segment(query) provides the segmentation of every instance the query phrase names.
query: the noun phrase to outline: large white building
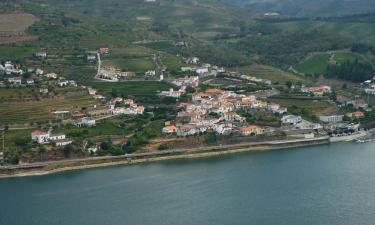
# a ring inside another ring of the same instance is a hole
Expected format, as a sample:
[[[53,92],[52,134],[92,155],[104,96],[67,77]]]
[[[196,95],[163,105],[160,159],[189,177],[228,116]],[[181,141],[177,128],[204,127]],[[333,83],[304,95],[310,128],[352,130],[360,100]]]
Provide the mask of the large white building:
[[[320,116],[319,119],[324,122],[333,123],[342,122],[344,117],[344,115],[329,115],[325,116]]]

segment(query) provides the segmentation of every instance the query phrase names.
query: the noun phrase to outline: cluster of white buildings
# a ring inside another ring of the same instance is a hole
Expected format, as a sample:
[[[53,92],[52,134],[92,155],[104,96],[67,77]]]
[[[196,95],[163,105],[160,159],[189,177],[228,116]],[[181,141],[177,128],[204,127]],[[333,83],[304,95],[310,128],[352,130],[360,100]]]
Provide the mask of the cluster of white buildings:
[[[134,72],[126,71],[122,71],[112,66],[110,66],[106,67],[100,68],[96,77],[98,79],[106,81],[117,82],[122,79],[129,79],[134,76],[135,76],[135,74]]]
[[[192,101],[188,103],[181,103],[180,106],[183,110],[178,112],[175,125],[168,125],[163,128],[163,133],[169,135],[186,136],[199,134],[208,131],[212,131],[218,134],[223,135],[238,131],[244,135],[255,135],[264,133],[264,129],[253,125],[250,126],[246,124],[246,119],[237,113],[236,111],[242,109],[249,109],[262,108],[266,110],[268,109],[268,103],[263,101],[257,100],[255,96],[251,95],[244,95],[218,89],[208,89],[208,91],[196,93],[192,95]],[[275,111],[280,110],[281,106],[277,107],[275,103],[272,107]],[[286,108],[281,110],[286,112]]]
[[[199,85],[199,77],[197,76],[189,76],[191,77],[186,76],[186,77],[174,79],[171,83],[177,86],[178,87],[188,86],[193,87],[198,87]]]
[[[332,92],[332,90],[330,86],[325,85],[322,85],[318,86],[313,86],[309,87],[303,86],[301,88],[301,92],[306,93],[313,94],[315,96],[323,96],[324,94],[328,94]]]
[[[372,80],[368,80],[363,83],[365,85],[365,89],[364,90],[366,94],[375,95],[375,76]]]
[[[300,116],[290,115],[286,115],[281,118],[282,125],[291,126],[293,130],[316,130],[324,128],[318,123],[313,123],[309,121],[302,119],[302,117]]]
[[[122,114],[127,115],[140,115],[144,113],[145,107],[141,105],[136,104],[133,99],[124,99],[121,97],[115,97],[110,103],[110,110],[111,114],[116,115]]]
[[[15,74],[20,75],[24,74],[24,71],[18,67],[20,66],[18,65],[16,65],[11,62],[12,61],[8,61],[3,64],[0,63],[0,72],[2,72],[6,74],[6,75],[10,75]]]
[[[225,71],[226,70],[222,67],[220,67],[206,63],[204,63],[200,64],[200,62],[199,58],[195,57],[191,57],[186,59],[185,58],[185,63],[188,64],[192,65],[191,66],[187,66],[181,67],[181,71],[184,72],[194,72],[198,75],[203,77],[212,75],[215,76],[219,73],[224,73]]]
[[[32,132],[31,135],[32,140],[40,144],[46,144],[52,142],[54,142],[57,147],[62,146],[64,146],[72,143],[72,140],[66,138],[65,134],[52,134],[50,130],[46,131],[42,130],[36,130]]]
[[[186,87],[184,86],[183,85],[180,89],[176,90],[175,90],[172,88],[171,88],[167,91],[163,91],[158,95],[162,96],[176,98],[180,98],[182,94],[184,94],[186,91]]]
[[[67,80],[61,77],[60,78],[57,83],[59,85],[57,86],[64,87],[70,86],[73,87],[77,87],[77,85],[75,81],[73,80]]]

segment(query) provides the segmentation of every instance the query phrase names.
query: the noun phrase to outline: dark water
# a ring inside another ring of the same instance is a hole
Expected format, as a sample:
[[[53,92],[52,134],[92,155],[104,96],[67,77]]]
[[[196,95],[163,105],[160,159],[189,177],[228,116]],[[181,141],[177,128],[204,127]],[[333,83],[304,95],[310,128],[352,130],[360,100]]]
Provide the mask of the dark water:
[[[259,153],[249,153],[201,159],[170,161],[147,164],[86,170],[36,177],[29,177],[0,180],[0,225],[7,225],[145,225],[235,225],[239,224],[278,225],[375,225],[375,143],[361,144],[352,143]]]

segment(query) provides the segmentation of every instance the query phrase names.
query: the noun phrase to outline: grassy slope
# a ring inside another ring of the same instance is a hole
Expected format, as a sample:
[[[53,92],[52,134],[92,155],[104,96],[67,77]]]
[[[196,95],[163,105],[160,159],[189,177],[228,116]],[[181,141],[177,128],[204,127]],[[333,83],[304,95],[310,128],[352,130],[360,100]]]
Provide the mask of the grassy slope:
[[[320,53],[312,55],[305,60],[299,64],[295,66],[295,69],[299,72],[305,74],[324,74],[326,71],[326,69],[330,62],[330,58],[333,54],[325,53]],[[358,61],[371,62],[371,61],[366,58],[366,57],[357,53],[349,52],[334,52],[333,55],[332,60],[336,63],[340,64],[349,61],[360,60]]]
[[[323,74],[326,70],[330,56],[329,54],[318,54],[314,55],[295,67],[295,69],[299,72],[306,74]]]

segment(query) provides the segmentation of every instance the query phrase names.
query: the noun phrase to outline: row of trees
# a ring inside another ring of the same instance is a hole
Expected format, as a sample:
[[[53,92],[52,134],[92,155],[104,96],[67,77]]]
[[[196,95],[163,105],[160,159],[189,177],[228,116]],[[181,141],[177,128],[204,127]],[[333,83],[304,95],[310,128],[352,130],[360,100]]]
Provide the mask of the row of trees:
[[[375,71],[372,65],[355,60],[356,61],[350,62],[352,61],[348,61],[339,65],[328,65],[327,68],[326,77],[329,78],[339,78],[344,80],[348,80],[356,82],[362,82],[366,80],[372,79],[375,73]]]

